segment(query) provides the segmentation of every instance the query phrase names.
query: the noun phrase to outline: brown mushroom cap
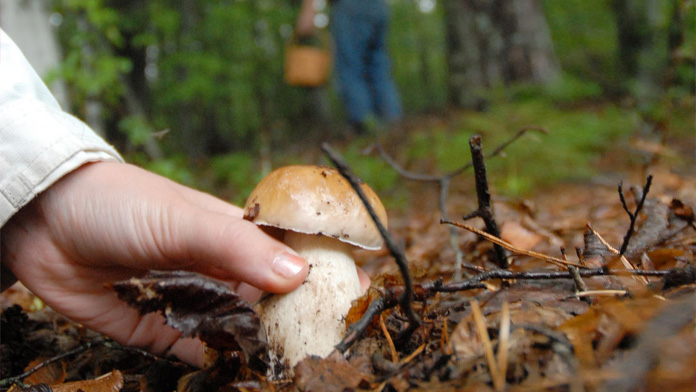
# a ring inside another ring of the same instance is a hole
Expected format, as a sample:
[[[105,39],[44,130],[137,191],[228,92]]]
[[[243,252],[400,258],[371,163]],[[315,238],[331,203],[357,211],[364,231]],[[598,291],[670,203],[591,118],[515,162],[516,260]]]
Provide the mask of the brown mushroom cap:
[[[285,166],[272,171],[257,185],[248,198],[244,210],[244,218],[257,224],[271,226],[307,234],[323,234],[366,249],[378,249],[382,246],[383,240],[363,203],[347,181],[337,170],[328,167],[309,165]],[[385,209],[378,197],[367,184],[360,184],[363,190],[381,222],[387,227],[387,217]]]

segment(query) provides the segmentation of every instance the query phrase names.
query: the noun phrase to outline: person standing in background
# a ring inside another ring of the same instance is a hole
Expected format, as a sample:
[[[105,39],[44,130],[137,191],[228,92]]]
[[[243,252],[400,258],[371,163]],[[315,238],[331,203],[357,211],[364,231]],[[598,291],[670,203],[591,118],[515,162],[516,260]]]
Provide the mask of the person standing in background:
[[[365,134],[369,129],[372,121],[379,120],[386,125],[395,123],[401,119],[402,111],[400,99],[391,72],[391,63],[387,45],[387,36],[389,25],[389,8],[385,0],[335,0],[330,2],[331,9],[329,26],[334,44],[334,65],[338,89],[345,107],[349,122],[356,134]],[[302,36],[312,35],[314,29],[314,17],[315,13],[314,0],[303,0],[302,8],[297,23],[297,35]]]

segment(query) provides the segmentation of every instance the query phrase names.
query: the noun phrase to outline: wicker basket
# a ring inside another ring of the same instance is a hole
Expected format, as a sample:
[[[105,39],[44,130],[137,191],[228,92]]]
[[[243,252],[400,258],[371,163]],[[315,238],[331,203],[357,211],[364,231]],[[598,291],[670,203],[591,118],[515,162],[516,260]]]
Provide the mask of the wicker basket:
[[[326,45],[322,47],[306,45],[297,43],[297,40],[294,35],[286,46],[284,75],[286,83],[293,86],[312,87],[317,87],[325,84],[328,80],[332,61],[330,51]]]

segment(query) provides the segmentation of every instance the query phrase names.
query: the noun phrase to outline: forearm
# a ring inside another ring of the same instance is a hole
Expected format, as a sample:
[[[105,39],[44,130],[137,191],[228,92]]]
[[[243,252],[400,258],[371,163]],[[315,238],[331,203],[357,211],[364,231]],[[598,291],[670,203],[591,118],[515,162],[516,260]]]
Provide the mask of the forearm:
[[[45,190],[65,175],[88,162],[109,160],[122,161],[120,155],[85,124],[69,114],[62,111],[50,92],[10,38],[0,30],[0,124],[0,228],[4,226],[14,215],[37,195]],[[3,261],[2,288],[14,280],[12,275],[5,269]]]

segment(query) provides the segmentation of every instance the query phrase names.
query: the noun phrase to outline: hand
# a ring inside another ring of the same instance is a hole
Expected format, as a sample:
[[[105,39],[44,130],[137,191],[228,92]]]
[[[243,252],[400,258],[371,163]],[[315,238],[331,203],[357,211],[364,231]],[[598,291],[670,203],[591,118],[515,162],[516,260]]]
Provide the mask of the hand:
[[[144,347],[158,354],[173,354],[192,364],[201,365],[203,358],[202,344],[197,340],[180,338],[179,332],[164,325],[162,316],[156,314],[140,315],[117,297],[113,291],[104,287],[105,283],[142,275],[148,270],[172,270],[181,269],[198,272],[226,281],[246,299],[254,302],[263,290],[278,293],[291,291],[303,282],[308,272],[307,263],[284,244],[267,235],[254,224],[242,219],[242,210],[211,196],[183,186],[133,166],[121,163],[101,162],[83,166],[60,180],[19,211],[2,229],[0,260],[31,290],[53,309],[88,327],[112,337],[123,344]],[[361,283],[365,286],[370,279],[361,271]]]
[[[314,21],[315,13],[314,4],[314,0],[303,0],[299,15],[296,24],[296,32],[299,37],[307,37],[311,36],[314,32],[315,28]]]

